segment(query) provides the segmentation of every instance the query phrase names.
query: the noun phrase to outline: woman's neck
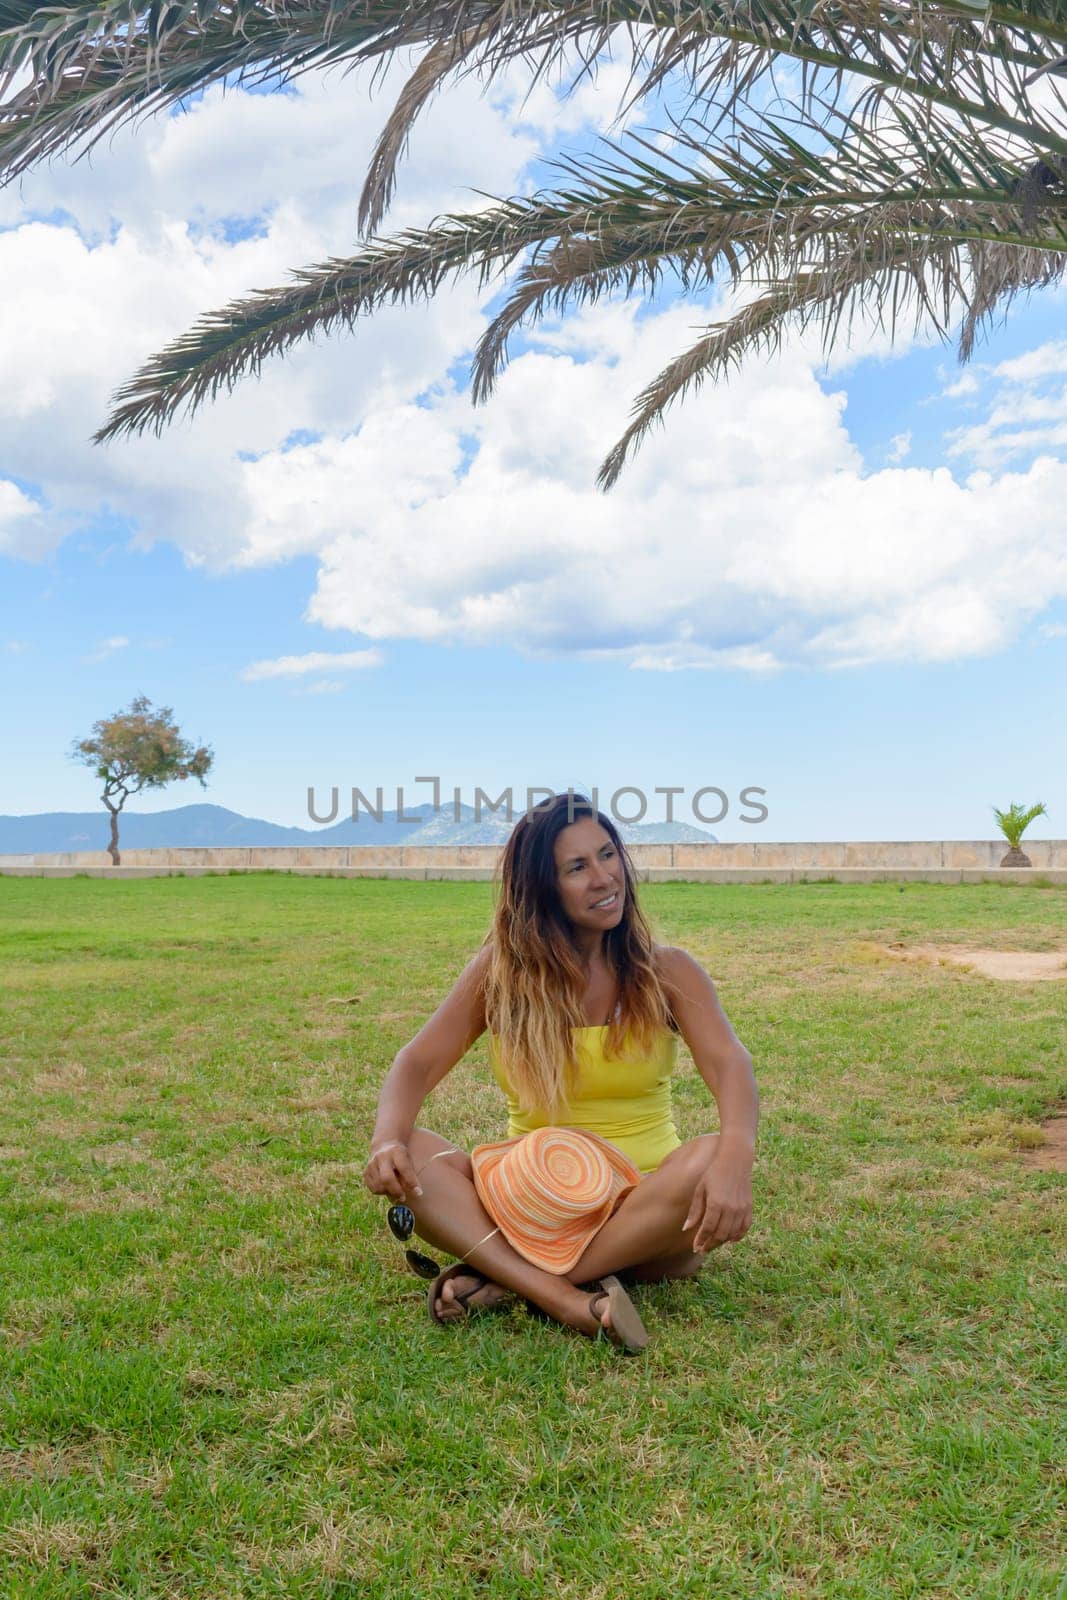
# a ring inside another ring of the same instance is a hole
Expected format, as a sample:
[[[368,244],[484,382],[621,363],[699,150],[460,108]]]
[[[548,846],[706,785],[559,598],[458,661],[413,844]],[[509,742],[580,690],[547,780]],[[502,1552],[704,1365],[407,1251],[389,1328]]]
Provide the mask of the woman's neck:
[[[572,932],[573,942],[587,972],[591,976],[598,965],[605,968],[603,933],[598,929],[590,929],[574,928]]]

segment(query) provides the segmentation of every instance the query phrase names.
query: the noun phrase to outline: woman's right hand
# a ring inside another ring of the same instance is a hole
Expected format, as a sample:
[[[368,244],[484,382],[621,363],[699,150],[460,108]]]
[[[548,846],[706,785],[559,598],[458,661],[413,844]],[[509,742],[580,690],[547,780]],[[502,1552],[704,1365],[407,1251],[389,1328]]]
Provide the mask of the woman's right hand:
[[[409,1149],[403,1141],[393,1140],[372,1148],[363,1176],[364,1184],[371,1193],[388,1195],[398,1202],[406,1201],[410,1192],[419,1197],[422,1193]]]

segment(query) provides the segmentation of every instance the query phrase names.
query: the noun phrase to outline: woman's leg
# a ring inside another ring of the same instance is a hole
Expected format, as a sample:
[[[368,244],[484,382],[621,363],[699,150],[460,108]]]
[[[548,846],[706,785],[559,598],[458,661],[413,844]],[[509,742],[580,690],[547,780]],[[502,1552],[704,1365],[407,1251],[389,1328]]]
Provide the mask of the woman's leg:
[[[531,1301],[559,1321],[590,1334],[597,1332],[597,1319],[589,1309],[589,1295],[578,1289],[570,1277],[547,1273],[525,1259],[509,1245],[483,1207],[475,1189],[469,1155],[454,1146],[455,1155],[440,1155],[451,1143],[428,1130],[417,1128],[408,1143],[423,1192],[422,1197],[409,1195],[407,1202],[414,1214],[418,1236],[431,1245],[467,1260],[496,1285],[513,1290]],[[444,1286],[437,1310],[447,1318],[465,1314],[455,1302],[455,1291],[471,1286],[459,1273]],[[604,1326],[611,1326],[605,1302],[600,1312]]]
[[[636,1188],[626,1193],[615,1212],[597,1233],[569,1276],[577,1283],[591,1281],[607,1273],[622,1273],[630,1282],[653,1281],[667,1277],[688,1276],[699,1270],[704,1255],[695,1255],[691,1247],[697,1224],[683,1231],[695,1184],[713,1154],[718,1135],[703,1135],[678,1147]]]

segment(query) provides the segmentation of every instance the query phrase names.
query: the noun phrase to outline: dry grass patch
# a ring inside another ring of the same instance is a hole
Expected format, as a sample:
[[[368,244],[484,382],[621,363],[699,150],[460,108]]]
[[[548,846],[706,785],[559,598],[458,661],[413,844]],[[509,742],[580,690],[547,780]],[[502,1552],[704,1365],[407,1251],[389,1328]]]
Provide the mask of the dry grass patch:
[[[35,1122],[34,1130],[40,1137],[40,1142],[54,1141],[65,1144],[81,1138],[101,1135],[107,1132],[112,1124],[96,1119],[67,1116],[44,1117]]]
[[[307,1523],[299,1543],[246,1547],[243,1553],[251,1566],[261,1569],[270,1566],[289,1572],[311,1567],[319,1574],[330,1578],[350,1574],[355,1564],[364,1575],[363,1562],[380,1548],[381,1531],[361,1517],[338,1518],[320,1508],[309,1508]]]
[[[1014,1118],[1006,1111],[998,1110],[961,1121],[956,1127],[946,1130],[946,1139],[956,1145],[974,1148],[987,1158],[997,1160],[1012,1156],[1023,1150],[1035,1150],[1045,1145],[1045,1134],[1039,1124]]]
[[[108,1188],[88,1187],[73,1180],[55,1180],[51,1184],[35,1186],[34,1198],[74,1214],[89,1215],[126,1212],[131,1210],[158,1209],[161,1199],[160,1193],[118,1184]]]
[[[41,1094],[83,1092],[94,1085],[89,1082],[90,1074],[89,1070],[81,1060],[58,1061],[33,1076],[32,1085],[33,1089]]]
[[[1009,950],[953,944],[908,944],[898,941],[881,947],[889,960],[930,964],[976,972],[982,976],[1000,981],[1029,982],[1067,980],[1067,948],[1044,951]]]
[[[93,1446],[76,1444],[56,1445],[36,1443],[15,1449],[0,1449],[0,1481],[45,1479],[53,1482],[76,1474],[84,1474],[99,1461],[99,1453]]]
[[[278,1169],[267,1161],[256,1161],[240,1155],[229,1154],[209,1162],[206,1171],[229,1194],[279,1196],[292,1190],[292,1174]]]
[[[115,1519],[109,1519],[105,1527],[92,1527],[74,1520],[47,1522],[39,1513],[31,1519],[0,1530],[0,1553],[42,1568],[54,1563],[96,1566],[109,1559],[119,1534]]]
[[[285,1101],[287,1108],[298,1114],[305,1114],[311,1112],[334,1112],[347,1110],[347,1098],[339,1091],[327,1091],[308,1095]]]
[[[84,1156],[94,1163],[110,1169],[130,1164],[145,1166],[161,1171],[166,1169],[166,1163],[150,1155],[142,1146],[142,1135],[137,1135],[130,1141],[120,1141],[88,1148],[83,1152]]]
[[[323,1193],[342,1185],[347,1188],[362,1184],[362,1176],[365,1165],[364,1161],[344,1162],[319,1162],[296,1174],[297,1186],[305,1192]]]

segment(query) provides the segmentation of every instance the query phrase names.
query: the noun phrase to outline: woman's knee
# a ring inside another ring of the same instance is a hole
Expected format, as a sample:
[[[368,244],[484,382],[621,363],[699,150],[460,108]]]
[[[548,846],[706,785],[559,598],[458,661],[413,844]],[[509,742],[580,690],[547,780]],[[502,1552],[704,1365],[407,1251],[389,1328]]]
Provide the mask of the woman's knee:
[[[685,1192],[687,1199],[695,1184],[714,1156],[719,1135],[711,1134],[693,1138],[679,1146],[665,1157],[657,1170],[661,1173],[668,1173],[675,1179],[678,1189]]]
[[[453,1170],[462,1172],[468,1179],[473,1179],[473,1170],[469,1155],[453,1142],[425,1128],[416,1127],[408,1141],[408,1145],[416,1170],[421,1172],[427,1163],[432,1163],[429,1169],[430,1174],[437,1167],[447,1166]]]

